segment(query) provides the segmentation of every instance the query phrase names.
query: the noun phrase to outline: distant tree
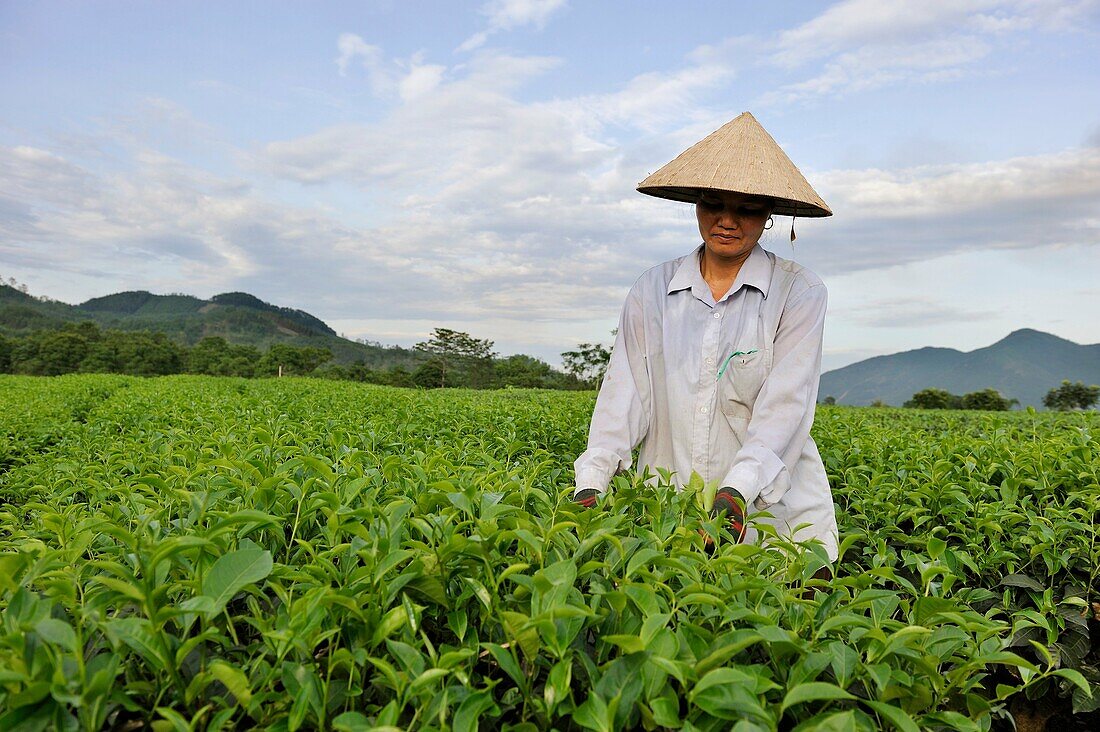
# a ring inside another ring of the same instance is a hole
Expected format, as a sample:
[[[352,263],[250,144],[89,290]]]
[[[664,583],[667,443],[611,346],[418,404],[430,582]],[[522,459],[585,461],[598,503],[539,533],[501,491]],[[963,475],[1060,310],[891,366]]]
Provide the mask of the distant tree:
[[[513,355],[495,362],[496,380],[499,385],[527,388],[544,388],[554,381],[554,373],[550,365],[542,361],[526,355]]]
[[[347,367],[347,379],[362,382],[375,383],[376,373],[366,366],[364,360],[360,360]]]
[[[415,369],[411,376],[412,380],[416,386],[429,389],[440,388],[445,384],[447,379],[443,359],[434,359],[434,358],[423,363]],[[452,371],[452,386],[454,386],[454,374]]]
[[[209,336],[204,338],[188,351],[185,363],[185,370],[189,373],[209,375],[251,377],[255,375],[257,364],[261,361],[262,355],[259,350],[252,346],[231,344],[221,337]]]
[[[186,359],[186,351],[183,347],[171,340],[162,332],[151,334],[140,334],[145,338],[131,340],[122,350],[123,362],[129,373],[137,375],[164,375],[182,373]]]
[[[1050,390],[1045,396],[1043,400],[1044,405],[1051,409],[1062,411],[1077,409],[1090,409],[1100,398],[1100,386],[1096,385],[1086,386],[1083,382],[1079,381],[1072,383],[1067,380],[1063,380],[1060,387]]]
[[[0,373],[11,373],[11,355],[13,346],[12,342],[7,339],[2,335],[0,335]]]
[[[565,352],[561,354],[565,371],[573,377],[591,387],[598,387],[602,380],[607,368],[610,358],[610,351],[605,346],[594,343],[580,343],[575,350]]]
[[[952,394],[946,390],[935,388],[928,388],[915,393],[910,400],[904,403],[905,407],[928,409],[950,409],[961,408],[961,397]]]
[[[0,285],[6,285],[24,294],[29,294],[29,289],[27,285],[19,283],[14,277],[9,277],[5,283],[3,276],[0,276]]]
[[[210,375],[216,375],[221,373],[225,361],[229,358],[230,348],[229,343],[222,337],[213,336],[204,338],[188,351],[186,369],[190,373]]]
[[[870,405],[871,407],[878,408],[883,408],[890,406],[885,402],[880,399],[875,399]]]
[[[386,370],[369,368],[364,362],[357,362],[346,368],[346,378],[350,380],[373,384],[406,387],[413,387],[418,386],[411,375],[403,366],[396,366]],[[438,385],[432,382],[431,386]]]
[[[80,364],[80,370],[87,373],[120,373],[119,359],[116,352],[116,344],[109,342],[105,343],[101,342],[91,347],[87,355]]]
[[[350,380],[349,370],[341,365],[333,363],[328,363],[312,371],[311,375],[315,377],[334,380]]]
[[[273,343],[257,365],[256,374],[270,376],[278,374],[280,365],[285,376],[299,376],[311,374],[318,367],[332,358],[332,353],[327,349],[309,346],[299,347],[281,343]]]
[[[965,394],[961,398],[961,405],[963,409],[988,411],[1007,411],[1015,404],[1020,403],[1015,399],[1007,399],[996,390],[991,388]]]
[[[835,405],[836,401],[835,397],[831,395],[824,397],[821,403],[825,405]]]
[[[186,359],[185,349],[170,340],[162,333],[106,331],[101,337],[90,343],[88,354],[81,363],[80,370],[86,372],[127,374],[141,376],[151,376],[173,374],[183,371]]]
[[[402,366],[398,365],[386,371],[380,373],[382,380],[378,382],[387,385],[391,386],[411,388],[417,386],[408,370]]]
[[[479,389],[486,389],[498,386],[494,362],[495,354],[490,351],[487,356],[472,356],[466,359],[461,370],[462,381],[464,386]],[[491,349],[493,341],[486,341]]]
[[[13,373],[50,376],[76,372],[80,370],[81,364],[88,355],[92,345],[101,338],[98,329],[91,321],[74,325],[70,324],[58,330],[45,330],[31,333],[15,342],[10,356]]]
[[[470,334],[445,328],[435,328],[429,340],[416,344],[415,349],[430,354],[430,360],[437,368],[439,379],[438,387],[455,386],[470,386],[476,388],[484,388],[491,385],[492,377],[493,341],[474,338]]]

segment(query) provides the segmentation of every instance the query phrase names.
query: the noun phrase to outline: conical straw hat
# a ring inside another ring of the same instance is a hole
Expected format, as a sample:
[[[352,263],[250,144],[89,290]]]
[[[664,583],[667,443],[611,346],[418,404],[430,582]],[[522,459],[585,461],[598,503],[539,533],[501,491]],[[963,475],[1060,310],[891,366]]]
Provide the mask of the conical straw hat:
[[[776,142],[749,112],[743,113],[691,147],[640,183],[637,190],[648,195],[684,202],[696,202],[701,189],[714,189],[775,198],[774,214],[804,217],[823,217],[832,215],[831,211]]]

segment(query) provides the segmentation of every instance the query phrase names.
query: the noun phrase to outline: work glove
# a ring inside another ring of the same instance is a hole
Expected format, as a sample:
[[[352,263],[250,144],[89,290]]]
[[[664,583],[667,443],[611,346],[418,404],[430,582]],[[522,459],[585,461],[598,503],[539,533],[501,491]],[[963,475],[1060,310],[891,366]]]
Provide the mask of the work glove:
[[[734,489],[729,487],[723,487],[717,491],[712,508],[712,518],[726,518],[728,529],[738,544],[742,542],[746,532],[746,523],[745,502],[741,495]]]
[[[601,494],[600,491],[593,488],[586,488],[575,492],[573,498],[574,502],[586,508],[592,508],[596,506],[597,501]]]

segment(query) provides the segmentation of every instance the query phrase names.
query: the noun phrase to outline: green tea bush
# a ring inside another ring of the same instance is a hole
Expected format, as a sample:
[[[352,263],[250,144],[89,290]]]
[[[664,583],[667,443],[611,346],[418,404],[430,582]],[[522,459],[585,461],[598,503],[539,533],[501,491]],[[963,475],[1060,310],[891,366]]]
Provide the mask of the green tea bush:
[[[732,544],[697,506],[694,495],[623,474],[598,510],[581,510],[570,501],[573,458],[584,448],[591,393],[422,391],[291,379],[262,381],[185,377],[150,380],[89,376],[57,379],[2,378],[0,478],[0,729],[479,729],[987,729],[1010,722],[1031,699],[1053,698],[1085,720],[1100,693],[1089,623],[1100,593],[1097,529],[1100,460],[1094,415],[925,413],[821,407],[814,432],[835,490],[842,542],[836,580],[812,579],[827,560],[820,545],[795,545],[773,535],[767,547]],[[709,551],[700,531],[719,538]]]

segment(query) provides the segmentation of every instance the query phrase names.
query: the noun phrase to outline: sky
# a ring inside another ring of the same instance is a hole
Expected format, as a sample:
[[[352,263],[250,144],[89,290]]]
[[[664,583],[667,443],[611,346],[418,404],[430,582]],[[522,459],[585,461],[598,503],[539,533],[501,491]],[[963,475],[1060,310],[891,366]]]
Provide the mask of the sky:
[[[628,288],[645,269],[692,251],[700,241],[692,207],[637,194],[637,183],[692,144],[747,109],[770,132],[834,211],[831,218],[797,221],[793,245],[789,217],[779,217],[761,245],[818,273],[829,289],[823,371],[876,355],[929,346],[974,350],[1027,326],[1085,344],[1100,342],[1100,12],[1098,0],[845,0],[841,2],[584,2],[561,0],[490,0],[486,2],[20,2],[0,0],[0,275],[26,284],[32,294],[73,303],[127,289],[200,296],[243,290],[272,303],[307,310],[347,337],[410,346],[441,326],[493,340],[498,354],[528,353],[558,366],[560,353],[583,341],[608,343]]]

